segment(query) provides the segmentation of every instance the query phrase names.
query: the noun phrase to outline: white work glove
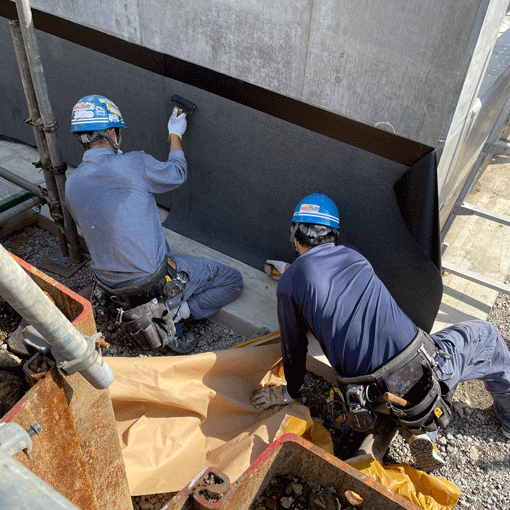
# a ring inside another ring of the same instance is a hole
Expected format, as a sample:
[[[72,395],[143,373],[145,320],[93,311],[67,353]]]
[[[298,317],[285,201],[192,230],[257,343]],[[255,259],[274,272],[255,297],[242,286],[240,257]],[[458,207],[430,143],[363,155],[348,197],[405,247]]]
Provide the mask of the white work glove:
[[[171,134],[176,134],[182,141],[182,136],[186,130],[187,124],[186,113],[182,112],[179,116],[178,113],[179,109],[175,106],[168,123],[169,139]]]
[[[264,387],[257,390],[253,393],[251,399],[252,403],[257,409],[261,409],[263,410],[276,405],[284,405],[292,403],[295,400],[288,394],[287,385]]]
[[[278,281],[290,264],[283,261],[275,260],[267,260],[264,266],[264,270],[267,275],[273,280]]]

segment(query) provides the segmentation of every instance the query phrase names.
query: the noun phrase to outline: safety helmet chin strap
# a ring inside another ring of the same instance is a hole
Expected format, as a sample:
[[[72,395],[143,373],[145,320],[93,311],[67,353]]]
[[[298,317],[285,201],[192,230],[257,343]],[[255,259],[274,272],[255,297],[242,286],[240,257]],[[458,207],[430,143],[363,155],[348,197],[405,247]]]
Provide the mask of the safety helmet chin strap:
[[[107,141],[111,147],[115,154],[122,153],[120,150],[120,136],[115,145],[112,141],[106,130],[102,130],[100,131],[94,131],[91,133],[84,133],[76,132],[75,134],[77,137],[83,144],[90,143],[97,139],[98,135]]]
[[[294,238],[301,224],[300,223],[296,223],[292,229],[291,232],[289,241],[292,243],[294,242]]]
[[[314,224],[313,227],[306,224],[300,223],[296,223],[294,227],[291,232],[290,238],[290,242],[293,243],[296,234],[298,230],[301,230],[304,234],[310,238],[315,238],[320,237],[326,235],[330,233],[335,233],[337,236],[339,231],[328,226]]]
[[[100,134],[102,138],[106,139],[109,144],[116,155],[117,154],[119,153],[120,143],[120,134],[117,140],[117,135],[115,131],[115,133],[116,142],[114,145],[111,139],[111,138],[106,131],[99,131],[98,133]]]

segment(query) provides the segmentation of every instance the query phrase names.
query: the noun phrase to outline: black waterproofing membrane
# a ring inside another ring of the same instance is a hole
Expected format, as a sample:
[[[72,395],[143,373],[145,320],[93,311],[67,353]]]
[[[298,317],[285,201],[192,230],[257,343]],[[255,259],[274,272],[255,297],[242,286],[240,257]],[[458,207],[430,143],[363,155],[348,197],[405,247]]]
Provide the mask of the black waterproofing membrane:
[[[436,159],[432,148],[278,95],[214,72],[33,10],[35,27],[53,111],[60,127],[57,134],[63,159],[75,167],[80,163],[83,151],[80,144],[70,133],[71,108],[82,96],[100,93],[117,103],[129,128],[123,132],[123,151],[142,150],[161,160],[168,157],[167,122],[171,111],[170,98],[175,93],[198,105],[182,141],[188,164],[188,179],[177,190],[156,197],[159,204],[170,210],[164,226],[261,270],[266,259],[293,260],[294,254],[289,242],[290,219],[296,205],[304,196],[316,192],[328,194],[338,205],[340,213],[341,241],[353,245],[367,257],[402,309],[426,332],[432,327],[442,296],[440,265]],[[8,22],[17,17],[14,2],[0,0],[0,67],[0,135],[35,145],[32,128],[24,123],[28,114]]]

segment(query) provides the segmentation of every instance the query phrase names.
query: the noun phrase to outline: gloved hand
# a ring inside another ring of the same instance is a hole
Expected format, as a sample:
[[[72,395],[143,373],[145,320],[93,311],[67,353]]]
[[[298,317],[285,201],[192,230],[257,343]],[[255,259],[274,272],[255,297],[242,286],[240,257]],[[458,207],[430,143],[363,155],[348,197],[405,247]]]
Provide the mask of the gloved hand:
[[[278,281],[283,273],[287,269],[290,264],[283,261],[273,260],[267,260],[264,266],[264,270],[267,275],[273,280]]]
[[[253,393],[251,399],[252,403],[257,409],[261,409],[263,410],[276,405],[285,405],[293,402],[295,400],[288,394],[287,385],[264,387],[257,390]]]
[[[177,135],[182,141],[182,136],[186,130],[187,124],[186,113],[182,112],[179,116],[178,113],[179,109],[175,106],[168,123],[169,138],[173,134]]]

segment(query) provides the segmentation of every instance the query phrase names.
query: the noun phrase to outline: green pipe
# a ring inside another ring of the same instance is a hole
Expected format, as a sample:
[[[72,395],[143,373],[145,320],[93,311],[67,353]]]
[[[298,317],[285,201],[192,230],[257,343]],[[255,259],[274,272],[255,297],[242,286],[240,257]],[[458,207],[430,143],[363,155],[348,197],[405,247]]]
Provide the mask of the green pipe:
[[[0,166],[0,177],[21,188],[24,190],[34,193],[37,197],[43,206],[47,200],[43,196],[39,187],[31,182],[12,172]]]
[[[0,200],[0,213],[8,210],[28,200],[32,197],[36,197],[42,205],[46,202],[43,197],[33,192],[21,192],[23,193],[18,193],[10,196],[5,199]]]

